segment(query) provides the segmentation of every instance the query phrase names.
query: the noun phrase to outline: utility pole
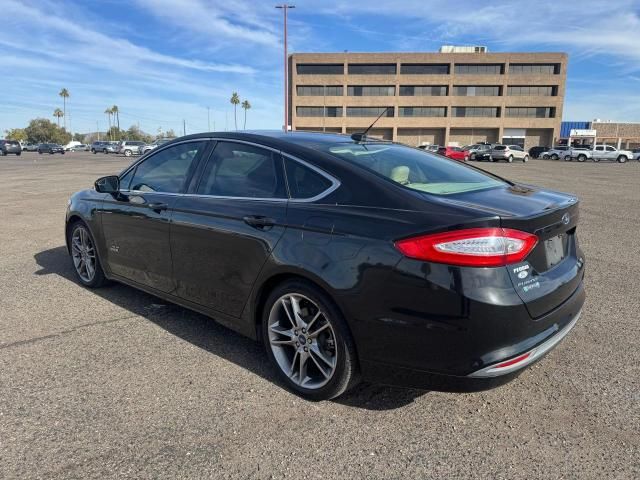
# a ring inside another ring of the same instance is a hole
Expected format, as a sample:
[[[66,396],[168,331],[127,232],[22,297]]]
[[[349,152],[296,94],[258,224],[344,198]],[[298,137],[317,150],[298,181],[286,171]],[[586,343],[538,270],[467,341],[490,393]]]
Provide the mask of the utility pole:
[[[211,130],[210,117],[210,109],[208,105],[207,108],[207,114],[208,128],[208,132],[212,131]]]
[[[282,9],[284,14],[284,128],[286,134],[289,128],[288,121],[288,69],[287,46],[287,10],[295,8],[295,5],[291,5],[285,3],[275,6],[275,8]]]

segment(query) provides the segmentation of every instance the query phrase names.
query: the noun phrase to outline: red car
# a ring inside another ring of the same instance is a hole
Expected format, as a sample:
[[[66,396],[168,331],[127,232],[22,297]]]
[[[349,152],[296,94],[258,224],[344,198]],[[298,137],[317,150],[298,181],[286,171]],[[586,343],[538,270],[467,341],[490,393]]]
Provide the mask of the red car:
[[[439,154],[446,157],[457,160],[462,161],[467,161],[469,158],[469,152],[459,147],[447,146],[449,147],[440,147],[437,152]]]

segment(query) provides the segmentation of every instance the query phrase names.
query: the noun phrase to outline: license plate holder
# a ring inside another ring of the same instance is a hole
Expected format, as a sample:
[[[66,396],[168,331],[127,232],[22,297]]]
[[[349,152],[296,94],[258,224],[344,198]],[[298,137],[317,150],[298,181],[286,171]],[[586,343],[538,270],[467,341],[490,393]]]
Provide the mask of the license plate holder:
[[[565,258],[566,254],[564,246],[565,244],[562,234],[549,238],[544,241],[545,245],[545,250],[547,261],[548,269],[558,264]]]

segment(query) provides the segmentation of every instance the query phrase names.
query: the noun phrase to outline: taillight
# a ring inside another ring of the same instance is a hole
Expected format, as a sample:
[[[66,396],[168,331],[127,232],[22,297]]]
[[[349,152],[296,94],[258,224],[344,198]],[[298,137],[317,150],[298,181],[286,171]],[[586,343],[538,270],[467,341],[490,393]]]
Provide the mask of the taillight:
[[[427,261],[455,265],[477,267],[495,267],[520,262],[526,258],[538,242],[538,236],[517,230],[502,228],[472,228],[416,237],[400,240],[395,243],[396,248],[407,257]]]

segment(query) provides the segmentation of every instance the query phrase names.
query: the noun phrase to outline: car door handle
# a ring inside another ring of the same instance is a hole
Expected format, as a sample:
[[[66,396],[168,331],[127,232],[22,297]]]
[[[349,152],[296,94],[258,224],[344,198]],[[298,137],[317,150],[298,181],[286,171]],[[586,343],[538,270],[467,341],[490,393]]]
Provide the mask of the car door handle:
[[[166,203],[156,202],[152,203],[147,204],[148,208],[157,212],[167,210],[168,206]]]
[[[269,228],[275,226],[275,220],[264,216],[253,215],[249,216],[244,216],[243,218],[244,222],[251,226],[255,228],[262,229],[269,227]]]

